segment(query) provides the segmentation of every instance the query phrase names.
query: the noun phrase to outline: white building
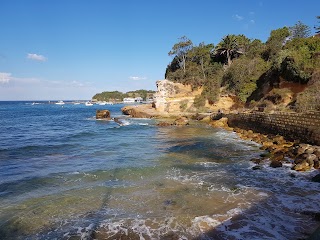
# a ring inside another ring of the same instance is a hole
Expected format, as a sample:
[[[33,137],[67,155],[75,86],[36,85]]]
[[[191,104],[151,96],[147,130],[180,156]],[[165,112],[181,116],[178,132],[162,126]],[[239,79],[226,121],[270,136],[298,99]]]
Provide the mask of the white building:
[[[125,103],[134,103],[135,102],[135,98],[124,98],[123,101]]]

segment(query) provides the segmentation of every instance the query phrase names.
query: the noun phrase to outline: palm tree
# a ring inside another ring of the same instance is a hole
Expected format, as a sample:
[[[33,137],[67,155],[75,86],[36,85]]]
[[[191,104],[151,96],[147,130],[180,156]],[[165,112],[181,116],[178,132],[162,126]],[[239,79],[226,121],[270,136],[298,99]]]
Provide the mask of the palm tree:
[[[237,43],[237,39],[235,35],[226,35],[222,40],[216,47],[215,54],[223,55],[226,58],[228,67],[231,65],[232,61],[232,59],[236,53],[242,53],[239,51],[239,47]]]

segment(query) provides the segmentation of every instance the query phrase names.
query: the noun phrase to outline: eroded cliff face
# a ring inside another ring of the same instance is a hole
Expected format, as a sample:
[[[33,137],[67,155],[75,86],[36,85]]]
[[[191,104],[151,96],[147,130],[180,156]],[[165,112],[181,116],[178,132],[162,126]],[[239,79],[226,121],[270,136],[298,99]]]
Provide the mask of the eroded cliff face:
[[[195,97],[201,95],[202,91],[202,87],[196,90],[192,90],[191,85],[184,85],[180,83],[176,83],[168,80],[160,80],[156,82],[157,87],[157,91],[154,95],[154,105],[155,109],[161,113],[178,113],[195,112],[198,110],[193,106]],[[207,110],[216,111],[222,110],[223,111],[229,111],[235,103],[232,97],[228,95],[221,95],[218,101],[211,105],[207,102],[205,106]]]
[[[173,82],[168,80],[160,80],[156,82],[157,87],[157,91],[154,95],[154,105],[157,111],[167,113],[187,112],[193,105],[195,96],[201,94],[201,89],[194,91],[193,92],[191,86]]]

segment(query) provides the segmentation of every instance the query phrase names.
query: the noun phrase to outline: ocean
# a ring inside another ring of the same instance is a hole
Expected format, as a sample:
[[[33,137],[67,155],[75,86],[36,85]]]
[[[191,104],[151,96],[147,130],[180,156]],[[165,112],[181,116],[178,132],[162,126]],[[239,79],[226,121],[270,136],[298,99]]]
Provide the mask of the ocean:
[[[121,114],[121,104],[101,106],[97,105],[91,106],[69,104],[57,105],[46,102],[0,102],[0,239],[231,239],[278,239],[303,239],[315,229],[317,224],[313,214],[319,212],[320,184],[309,181],[318,171],[301,173],[290,170],[290,162],[281,168],[271,169],[266,161],[260,170],[252,170],[253,164],[250,160],[264,153],[255,142],[241,140],[235,133],[220,129],[215,129],[205,124],[196,122],[184,127],[157,127],[155,119],[133,119]],[[119,117],[123,124],[121,126],[113,121],[95,120],[96,109],[108,109],[113,117]]]

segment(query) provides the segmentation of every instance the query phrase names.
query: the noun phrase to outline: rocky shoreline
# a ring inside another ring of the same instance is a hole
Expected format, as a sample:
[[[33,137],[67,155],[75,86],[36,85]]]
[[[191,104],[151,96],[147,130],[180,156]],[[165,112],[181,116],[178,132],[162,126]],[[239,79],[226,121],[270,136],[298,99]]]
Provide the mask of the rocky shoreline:
[[[253,167],[254,170],[260,169],[260,163],[270,160],[270,167],[276,168],[278,167],[282,167],[283,163],[292,163],[292,170],[299,171],[308,171],[314,169],[320,170],[320,146],[313,145],[302,143],[298,141],[290,141],[286,140],[283,136],[279,135],[269,134],[264,134],[256,132],[252,130],[247,130],[239,128],[233,128],[229,127],[228,123],[228,119],[224,117],[218,120],[213,120],[209,123],[214,127],[222,127],[227,130],[230,130],[235,132],[239,135],[241,139],[253,141],[261,145],[260,149],[268,152],[267,154],[263,154],[260,158],[251,160],[258,165]],[[320,180],[320,174],[317,180]]]
[[[267,164],[272,168],[277,168],[281,167],[285,164],[291,164],[291,169],[298,172],[307,171],[319,171],[311,180],[311,181],[320,183],[320,146],[313,145],[299,142],[300,141],[288,141],[282,135],[264,134],[235,127],[234,129],[228,125],[228,117],[223,117],[220,113],[211,115],[203,114],[186,114],[182,113],[174,114],[161,114],[151,106],[137,107],[130,106],[122,109],[123,113],[132,117],[141,117],[163,119],[156,125],[160,127],[189,125],[190,120],[205,122],[213,127],[222,128],[236,133],[241,139],[255,142],[261,145],[260,149],[266,151],[266,153],[261,154],[259,158],[250,159],[256,165],[252,167],[252,171],[258,171],[263,169],[263,165]],[[320,226],[309,236],[308,240],[320,239]],[[312,213],[313,218],[320,219],[320,212]],[[293,172],[290,176],[296,177]]]

